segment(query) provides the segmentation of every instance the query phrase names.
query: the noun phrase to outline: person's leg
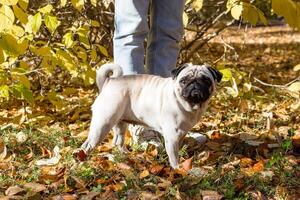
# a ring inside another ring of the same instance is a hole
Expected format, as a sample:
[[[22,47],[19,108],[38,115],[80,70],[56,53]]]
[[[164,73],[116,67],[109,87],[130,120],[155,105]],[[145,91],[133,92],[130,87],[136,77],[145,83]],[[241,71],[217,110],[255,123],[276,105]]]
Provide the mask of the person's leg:
[[[146,66],[151,74],[160,75],[164,77],[167,77],[171,75],[171,70],[176,67],[177,58],[179,53],[179,43],[183,35],[183,25],[182,18],[184,7],[184,0],[152,0],[152,4],[150,10],[151,15],[150,26],[150,31],[148,39],[147,51],[146,62]]]
[[[147,35],[148,31],[147,16],[149,4],[149,0],[115,0],[115,20],[114,45],[114,62],[118,64],[122,67],[124,75],[129,74],[137,74],[144,73],[144,40]]]

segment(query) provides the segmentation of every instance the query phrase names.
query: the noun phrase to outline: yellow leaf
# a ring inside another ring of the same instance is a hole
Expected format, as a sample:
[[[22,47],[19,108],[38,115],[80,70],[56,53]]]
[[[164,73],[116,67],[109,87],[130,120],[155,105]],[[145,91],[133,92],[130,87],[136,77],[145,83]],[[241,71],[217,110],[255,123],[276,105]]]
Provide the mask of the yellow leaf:
[[[95,7],[97,6],[97,0],[91,0],[91,4]]]
[[[232,73],[230,69],[228,68],[224,68],[226,69],[219,70],[222,74],[223,75],[222,80],[222,81],[226,82],[230,80],[231,80],[232,76]]]
[[[96,76],[96,72],[94,70],[90,69],[88,70],[84,73],[83,74],[84,83],[86,86],[94,84]]]
[[[14,73],[13,75],[13,79],[17,80],[18,81],[24,86],[29,89],[30,89],[31,84],[30,83],[29,79],[23,74],[18,74]]]
[[[109,57],[109,55],[105,47],[101,45],[97,45],[97,46],[99,49],[99,50],[104,56]]]
[[[75,64],[72,57],[71,58],[70,53],[66,53],[68,52],[62,50],[58,50],[56,54],[57,59],[59,60],[61,65],[67,69],[73,77],[78,75],[78,72],[77,72]]]
[[[0,0],[0,4],[5,5],[16,5],[18,2],[18,0]]]
[[[61,7],[65,7],[67,2],[67,0],[60,0],[60,5]]]
[[[140,179],[142,179],[150,175],[149,171],[147,169],[143,171],[142,171],[139,176]]]
[[[242,14],[243,10],[243,6],[241,5],[237,5],[233,6],[231,10],[231,14],[234,19],[239,20]]]
[[[37,33],[39,30],[42,23],[42,17],[40,13],[38,11],[38,14],[37,12],[29,22],[31,26],[33,33]]]
[[[183,24],[185,28],[188,24],[188,16],[185,11],[183,14]]]
[[[47,14],[51,12],[53,8],[54,7],[50,4],[47,4],[47,5],[37,10],[40,12],[44,14]]]
[[[300,81],[298,81],[296,82],[291,84],[288,88],[288,90],[292,91],[293,92],[299,92],[300,90]]]
[[[72,5],[79,11],[81,11],[84,5],[84,0],[71,0]]]
[[[29,0],[19,0],[18,3],[20,7],[24,10],[26,10],[28,6]]]
[[[293,70],[295,71],[299,71],[300,69],[300,64],[299,64],[295,66],[294,66]]]
[[[257,24],[259,17],[259,15],[255,7],[249,4],[244,4],[244,9],[242,15],[243,19],[246,21],[250,22],[253,26]]]
[[[97,54],[96,49],[93,48],[90,53],[91,59],[92,61],[96,61],[97,59]]]
[[[9,87],[6,85],[1,85],[0,88],[0,97],[8,99],[9,97]]]
[[[10,7],[5,5],[3,5],[0,9],[0,32],[6,29],[12,28],[10,27],[13,25],[15,18],[14,14]]]
[[[90,42],[88,36],[89,36],[88,32],[89,34],[90,28],[87,26],[84,26],[80,27],[77,31],[78,36],[79,34],[79,40],[85,48],[89,49],[90,47]]]
[[[10,34],[2,34],[0,38],[0,48],[2,48],[5,52],[6,53],[11,56],[17,56],[22,54],[27,50],[28,46],[28,40],[23,40],[22,42],[18,42],[15,37]]]
[[[13,10],[15,14],[15,15],[19,20],[22,24],[26,24],[28,21],[28,15],[20,8],[16,5],[13,6]]]
[[[200,11],[202,9],[203,5],[203,0],[194,0],[193,4],[192,5],[196,12]]]
[[[5,60],[4,53],[2,49],[0,47],[0,64],[4,62]]]
[[[75,43],[73,39],[73,35],[72,32],[67,32],[63,37],[63,42],[66,46],[67,48],[71,48]]]
[[[45,24],[48,29],[53,33],[60,24],[60,22],[61,21],[57,20],[57,17],[48,15],[45,15]]]
[[[23,36],[25,32],[23,28],[19,26],[15,25],[14,25],[9,29],[10,30],[6,32],[10,33],[15,36],[19,37],[19,38]]]
[[[239,2],[239,0],[228,0],[226,6],[228,11],[232,9],[232,7],[238,4]]]

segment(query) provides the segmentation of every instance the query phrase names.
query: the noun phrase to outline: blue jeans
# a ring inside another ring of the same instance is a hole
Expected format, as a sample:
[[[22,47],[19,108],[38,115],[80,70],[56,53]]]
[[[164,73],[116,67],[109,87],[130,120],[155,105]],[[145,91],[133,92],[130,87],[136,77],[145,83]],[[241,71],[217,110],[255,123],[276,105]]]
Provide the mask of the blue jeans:
[[[179,43],[183,33],[183,27],[182,16],[184,8],[184,4],[185,0],[115,0],[115,21],[114,44],[114,62],[118,64],[122,67],[124,74],[141,74],[148,73],[165,77],[169,77],[171,74],[171,70],[175,68],[179,51]],[[144,59],[145,51],[144,42],[147,37],[146,58],[146,70],[144,66]],[[147,16],[150,3],[151,1],[150,12],[150,28],[148,27]]]

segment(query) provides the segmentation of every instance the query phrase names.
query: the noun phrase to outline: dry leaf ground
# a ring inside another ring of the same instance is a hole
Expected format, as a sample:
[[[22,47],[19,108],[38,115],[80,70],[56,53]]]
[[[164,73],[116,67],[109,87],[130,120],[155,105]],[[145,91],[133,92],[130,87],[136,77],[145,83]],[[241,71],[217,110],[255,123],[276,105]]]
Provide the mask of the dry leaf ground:
[[[281,199],[300,199],[300,112],[299,97],[293,95],[281,88],[266,86],[254,81],[254,77],[268,83],[282,85],[291,81],[299,76],[299,71],[293,71],[293,67],[300,63],[300,34],[286,27],[273,27],[248,29],[233,27],[225,31],[222,35],[211,42],[199,53],[200,57],[195,56],[195,62],[212,62],[218,60],[218,64],[235,69],[237,73],[247,74],[239,81],[251,84],[251,91],[240,90],[239,97],[230,97],[224,87],[230,86],[229,82],[222,83],[217,94],[213,99],[207,112],[201,121],[195,126],[194,131],[204,133],[209,139],[205,145],[199,145],[192,139],[187,139],[180,152],[180,157],[183,167],[177,170],[170,170],[165,151],[151,145],[145,150],[137,145],[128,147],[131,153],[123,155],[109,145],[111,137],[105,139],[104,143],[95,150],[87,161],[79,163],[74,160],[72,152],[80,146],[87,134],[90,116],[89,107],[95,96],[95,88],[83,89],[78,93],[68,89],[65,94],[65,108],[50,109],[44,104],[25,113],[23,107],[18,103],[1,108],[0,157],[0,197],[4,199],[132,199]],[[50,165],[37,165],[36,161],[55,157],[53,150],[57,145],[60,155],[58,163],[47,162]]]

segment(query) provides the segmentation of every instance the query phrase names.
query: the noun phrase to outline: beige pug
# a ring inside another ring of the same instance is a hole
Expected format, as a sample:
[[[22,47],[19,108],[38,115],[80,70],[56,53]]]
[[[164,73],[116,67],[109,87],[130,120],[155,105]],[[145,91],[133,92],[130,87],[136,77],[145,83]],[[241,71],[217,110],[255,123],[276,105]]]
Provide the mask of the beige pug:
[[[221,80],[222,74],[218,71],[206,65],[201,65],[185,64],[172,71],[173,77],[163,78],[159,76],[149,75],[130,75],[122,76],[122,71],[121,67],[115,64],[104,64],[97,72],[96,80],[100,93],[92,106],[92,119],[87,140],[82,144],[81,148],[86,154],[94,148],[100,143],[112,128],[115,135],[114,136],[113,143],[121,149],[124,143],[124,136],[128,123],[139,124],[150,128],[161,133],[164,138],[166,151],[168,155],[171,167],[175,168],[178,167],[178,154],[180,142],[185,135],[199,120],[206,109],[209,100],[216,88],[216,83]]]

